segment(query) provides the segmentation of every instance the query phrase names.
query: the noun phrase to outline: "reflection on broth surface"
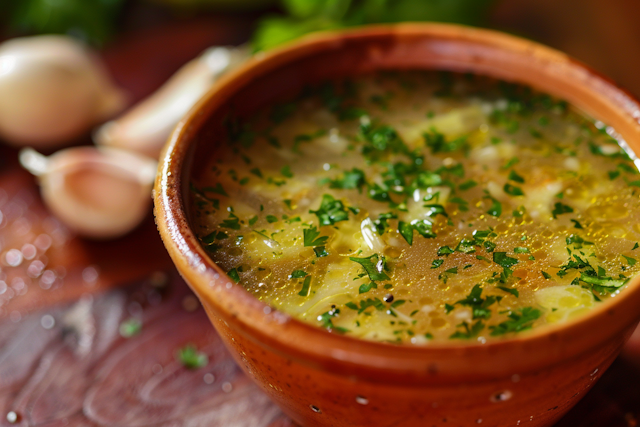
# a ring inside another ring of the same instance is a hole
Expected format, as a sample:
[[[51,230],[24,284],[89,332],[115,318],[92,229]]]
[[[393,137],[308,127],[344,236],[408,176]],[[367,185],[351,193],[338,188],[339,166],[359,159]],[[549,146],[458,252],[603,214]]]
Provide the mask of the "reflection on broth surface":
[[[425,344],[433,340],[480,340],[507,336],[548,323],[567,321],[621,291],[637,270],[640,175],[629,156],[608,133],[606,126],[582,116],[564,102],[524,87],[477,76],[429,72],[405,72],[368,75],[354,81],[331,82],[307,90],[294,101],[264,110],[248,121],[229,120],[227,142],[210,165],[190,184],[195,231],[212,259],[255,296],[278,309],[333,332],[371,340]]]

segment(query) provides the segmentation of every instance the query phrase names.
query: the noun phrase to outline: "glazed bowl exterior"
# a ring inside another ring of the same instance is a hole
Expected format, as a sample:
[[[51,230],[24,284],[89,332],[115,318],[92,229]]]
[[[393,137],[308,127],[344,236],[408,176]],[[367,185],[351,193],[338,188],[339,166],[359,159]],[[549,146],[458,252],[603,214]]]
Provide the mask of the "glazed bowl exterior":
[[[293,419],[302,426],[481,426],[549,426],[559,419],[588,391],[616,357],[640,319],[640,279],[634,279],[623,292],[575,321],[541,328],[511,338],[480,343],[434,343],[426,346],[398,345],[365,341],[330,333],[297,320],[262,303],[232,281],[206,256],[189,224],[189,207],[186,202],[189,180],[215,154],[225,132],[224,122],[230,113],[245,118],[258,109],[292,95],[306,85],[332,78],[350,76],[377,70],[433,69],[475,73],[526,84],[564,99],[613,127],[633,150],[640,151],[640,109],[637,102],[614,84],[563,54],[543,46],[500,33],[457,26],[429,24],[405,24],[393,26],[378,26],[308,37],[295,44],[256,57],[217,84],[179,124],[164,150],[154,191],[156,219],[162,238],[177,268],[200,299],[211,320],[242,369]]]

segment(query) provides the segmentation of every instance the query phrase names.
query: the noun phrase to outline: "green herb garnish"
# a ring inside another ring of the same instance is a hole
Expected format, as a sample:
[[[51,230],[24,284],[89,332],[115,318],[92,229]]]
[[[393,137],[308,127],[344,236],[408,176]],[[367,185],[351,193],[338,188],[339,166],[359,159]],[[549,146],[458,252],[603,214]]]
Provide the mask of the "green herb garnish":
[[[235,230],[239,230],[241,227],[239,218],[232,212],[230,212],[229,216],[226,220],[225,218],[220,225],[220,227],[227,228]]]
[[[517,264],[518,264],[519,260],[514,258],[508,257],[506,253],[507,252],[493,252],[493,261],[499,265],[505,268],[509,268]]]
[[[554,206],[554,208],[552,212],[553,218],[557,218],[558,215],[569,213],[573,213],[575,211],[570,206],[562,204],[563,203],[557,202],[556,202]]]
[[[120,335],[124,338],[129,338],[139,334],[142,329],[142,323],[140,319],[132,317],[120,323],[119,327],[119,331]]]
[[[307,275],[304,280],[302,288],[298,294],[299,295],[303,297],[307,297],[309,294],[310,290],[311,276]]]
[[[339,178],[329,181],[330,188],[339,189],[360,189],[366,184],[365,175],[363,171],[354,167],[351,171],[347,171]]]
[[[319,222],[321,226],[328,225],[333,225],[338,222],[348,220],[348,212],[345,208],[344,204],[329,194],[324,194],[319,209],[315,211],[311,210],[308,212],[315,214],[318,218]]]
[[[470,327],[468,322],[464,322],[455,326],[459,327],[457,328],[462,327],[462,330],[458,330],[450,336],[450,339],[470,339],[478,336],[480,332],[484,329],[485,325],[481,320],[478,320]]]
[[[176,358],[185,368],[190,369],[197,369],[206,366],[208,363],[208,356],[202,352],[198,352],[197,348],[193,344],[189,344],[177,351]]]
[[[372,281],[379,281],[390,280],[390,277],[384,272],[385,266],[384,257],[379,257],[378,253],[367,257],[361,258],[353,257],[349,257],[350,260],[360,264],[362,266],[366,273]]]
[[[530,307],[523,307],[525,308],[514,310],[508,314],[509,320],[503,322],[495,326],[489,326],[491,336],[498,336],[513,332],[519,332],[524,330],[531,329],[532,325],[541,315],[540,310]]]
[[[234,268],[227,272],[227,274],[234,282],[238,283],[240,280],[240,279],[237,268]]]
[[[521,188],[512,185],[507,183],[508,184],[505,184],[503,190],[504,188],[505,193],[515,196],[524,196],[524,193]]]
[[[309,274],[302,270],[294,270],[289,277],[293,279],[302,278],[308,275]]]

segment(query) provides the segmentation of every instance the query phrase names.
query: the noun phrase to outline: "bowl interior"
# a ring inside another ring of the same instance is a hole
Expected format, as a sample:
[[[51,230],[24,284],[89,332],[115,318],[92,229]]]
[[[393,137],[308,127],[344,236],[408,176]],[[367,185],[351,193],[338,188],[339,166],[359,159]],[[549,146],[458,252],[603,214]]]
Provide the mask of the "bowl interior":
[[[211,311],[242,333],[269,349],[307,363],[356,375],[378,375],[381,368],[393,371],[394,379],[418,379],[436,363],[440,371],[451,376],[480,377],[530,370],[574,356],[605,341],[637,321],[640,304],[640,278],[635,278],[620,295],[601,305],[585,316],[565,324],[549,326],[511,338],[487,343],[439,343],[423,347],[368,342],[329,333],[296,320],[268,308],[230,280],[205,254],[189,226],[189,207],[182,197],[187,194],[190,177],[198,175],[224,139],[231,118],[248,117],[262,107],[291,98],[309,84],[380,70],[400,70],[421,69],[469,72],[525,84],[564,99],[615,129],[618,135],[637,153],[640,149],[640,109],[632,97],[606,79],[563,54],[537,44],[495,32],[447,25],[406,24],[395,26],[372,27],[353,31],[308,37],[298,43],[255,58],[236,72],[223,79],[191,112],[177,128],[165,150],[156,187],[156,213],[161,231],[171,255],[188,282]],[[452,360],[462,358],[476,362],[463,368]]]

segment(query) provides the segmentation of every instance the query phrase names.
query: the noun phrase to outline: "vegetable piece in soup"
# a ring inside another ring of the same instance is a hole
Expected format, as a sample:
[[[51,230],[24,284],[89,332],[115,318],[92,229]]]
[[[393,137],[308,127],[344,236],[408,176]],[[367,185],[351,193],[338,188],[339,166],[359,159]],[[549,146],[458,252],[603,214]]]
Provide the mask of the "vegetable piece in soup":
[[[613,130],[583,115],[564,102],[526,87],[477,76],[429,72],[405,72],[367,75],[354,81],[329,82],[309,90],[293,101],[268,108],[246,121],[230,121],[227,141],[210,164],[191,183],[192,222],[203,247],[232,280],[269,305],[332,332],[375,341],[422,344],[432,341],[485,340],[508,337],[549,323],[569,321],[621,291],[639,269],[640,176],[629,153],[611,135]]]

